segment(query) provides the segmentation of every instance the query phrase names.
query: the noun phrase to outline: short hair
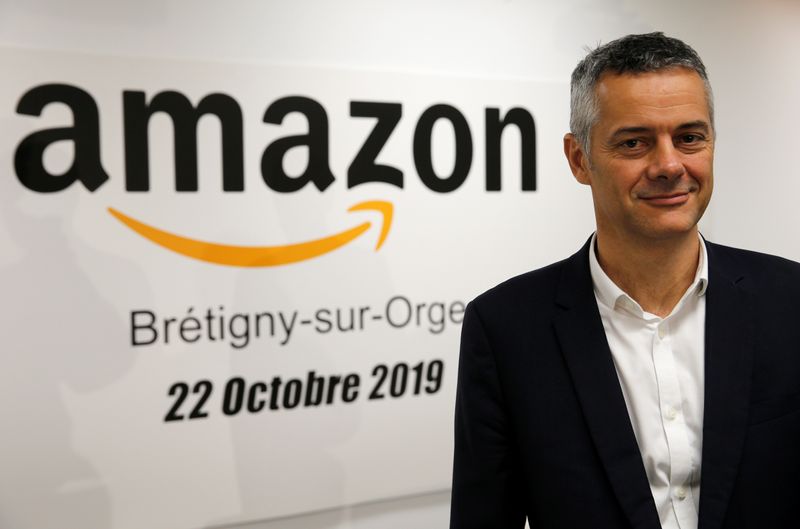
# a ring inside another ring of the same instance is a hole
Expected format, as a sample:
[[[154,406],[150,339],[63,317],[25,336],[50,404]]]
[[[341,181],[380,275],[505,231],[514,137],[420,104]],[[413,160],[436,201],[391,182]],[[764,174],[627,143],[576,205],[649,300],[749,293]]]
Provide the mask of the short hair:
[[[631,73],[645,73],[680,67],[695,71],[703,81],[712,129],[713,129],[713,95],[704,64],[695,50],[681,40],[665,36],[661,31],[647,34],[629,35],[600,46],[588,53],[578,64],[571,75],[570,130],[580,144],[586,154],[589,154],[589,143],[591,129],[598,119],[598,106],[595,88],[602,73],[611,72],[618,74]]]

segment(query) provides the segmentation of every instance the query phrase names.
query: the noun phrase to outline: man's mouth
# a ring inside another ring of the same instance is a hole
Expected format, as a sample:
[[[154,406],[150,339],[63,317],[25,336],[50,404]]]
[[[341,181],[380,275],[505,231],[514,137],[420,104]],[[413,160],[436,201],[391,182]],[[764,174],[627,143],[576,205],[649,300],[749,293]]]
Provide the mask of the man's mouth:
[[[642,200],[646,203],[655,206],[673,206],[685,204],[689,200],[690,192],[688,191],[683,191],[681,192],[677,192],[639,196],[639,199]]]

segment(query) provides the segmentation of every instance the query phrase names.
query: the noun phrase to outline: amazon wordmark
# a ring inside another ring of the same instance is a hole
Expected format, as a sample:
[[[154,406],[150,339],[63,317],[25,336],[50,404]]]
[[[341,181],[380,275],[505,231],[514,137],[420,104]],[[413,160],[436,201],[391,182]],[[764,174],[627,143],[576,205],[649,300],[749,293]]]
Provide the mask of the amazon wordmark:
[[[197,125],[201,116],[214,115],[221,125],[222,190],[228,192],[244,191],[244,132],[242,108],[232,96],[221,93],[211,93],[202,98],[195,107],[182,92],[162,91],[148,98],[144,91],[127,90],[122,93],[125,181],[126,191],[145,192],[150,189],[149,124],[155,114],[162,113],[169,117],[174,132],[175,190],[182,192],[198,191]],[[88,190],[95,191],[110,178],[101,161],[100,113],[95,99],[85,90],[68,84],[45,84],[30,88],[18,101],[17,114],[40,117],[45,107],[54,103],[65,104],[74,118],[71,126],[38,130],[22,139],[16,149],[14,164],[19,181],[30,190],[46,193],[60,191],[79,181]],[[266,146],[260,160],[261,177],[270,189],[283,193],[295,192],[310,184],[322,192],[336,180],[329,164],[330,129],[327,110],[314,99],[296,95],[279,98],[268,106],[263,115],[263,123],[280,126],[291,113],[305,117],[309,128],[306,133],[279,137]],[[448,104],[435,104],[425,109],[417,118],[411,140],[414,166],[421,183],[435,192],[446,193],[458,189],[469,176],[473,160],[473,135],[467,120],[457,108]],[[352,118],[375,119],[374,127],[363,139],[347,169],[347,188],[370,182],[379,182],[403,188],[405,174],[397,167],[376,161],[403,116],[402,104],[397,102],[351,101],[349,113]],[[519,133],[521,190],[536,191],[536,129],[533,116],[522,107],[511,108],[502,115],[499,108],[486,107],[484,114],[485,190],[501,190],[501,137],[507,127],[512,124]],[[433,128],[438,122],[449,123],[453,133],[454,162],[449,174],[436,173],[433,160],[434,140]],[[44,152],[52,143],[66,141],[74,143],[72,164],[62,175],[51,174],[44,165]],[[284,168],[284,159],[290,149],[304,147],[308,153],[306,166],[300,174],[289,175]]]

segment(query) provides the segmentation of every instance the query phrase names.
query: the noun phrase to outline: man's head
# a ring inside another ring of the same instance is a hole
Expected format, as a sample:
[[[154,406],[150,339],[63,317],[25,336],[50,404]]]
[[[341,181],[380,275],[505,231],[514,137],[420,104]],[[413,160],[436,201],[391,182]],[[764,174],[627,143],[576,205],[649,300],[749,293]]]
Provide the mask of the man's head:
[[[695,71],[703,81],[710,119],[713,127],[713,96],[704,65],[696,51],[680,40],[666,36],[660,32],[639,35],[629,35],[596,48],[578,63],[571,76],[570,130],[581,145],[586,154],[590,153],[590,139],[591,129],[597,120],[599,111],[596,93],[597,84],[604,73],[612,73],[617,75],[656,72],[679,67]]]
[[[696,53],[682,42],[656,33],[624,37],[592,51],[575,69],[572,84],[572,132],[564,137],[564,150],[575,178],[581,183],[591,186],[599,237],[620,242],[649,244],[649,241],[688,236],[693,232],[710,199],[713,183],[714,133],[711,114],[711,94],[704,67]]]

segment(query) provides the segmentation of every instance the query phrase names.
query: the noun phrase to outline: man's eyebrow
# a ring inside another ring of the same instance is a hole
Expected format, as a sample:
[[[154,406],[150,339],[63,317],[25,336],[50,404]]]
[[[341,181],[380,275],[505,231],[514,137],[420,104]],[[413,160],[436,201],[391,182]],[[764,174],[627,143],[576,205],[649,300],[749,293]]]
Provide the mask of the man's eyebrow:
[[[652,129],[648,127],[642,126],[631,126],[627,127],[622,127],[615,130],[611,136],[612,140],[620,136],[628,134],[644,133],[652,131]]]
[[[612,141],[620,136],[631,134],[636,134],[652,132],[653,128],[644,126],[629,126],[627,127],[622,127],[614,131],[611,137]],[[694,120],[696,121],[687,122],[679,125],[675,130],[680,131],[695,129],[699,129],[706,133],[710,132],[710,125],[704,120]]]
[[[694,121],[682,124],[676,130],[700,129],[707,134],[710,130],[710,126],[705,120],[701,120]]]

